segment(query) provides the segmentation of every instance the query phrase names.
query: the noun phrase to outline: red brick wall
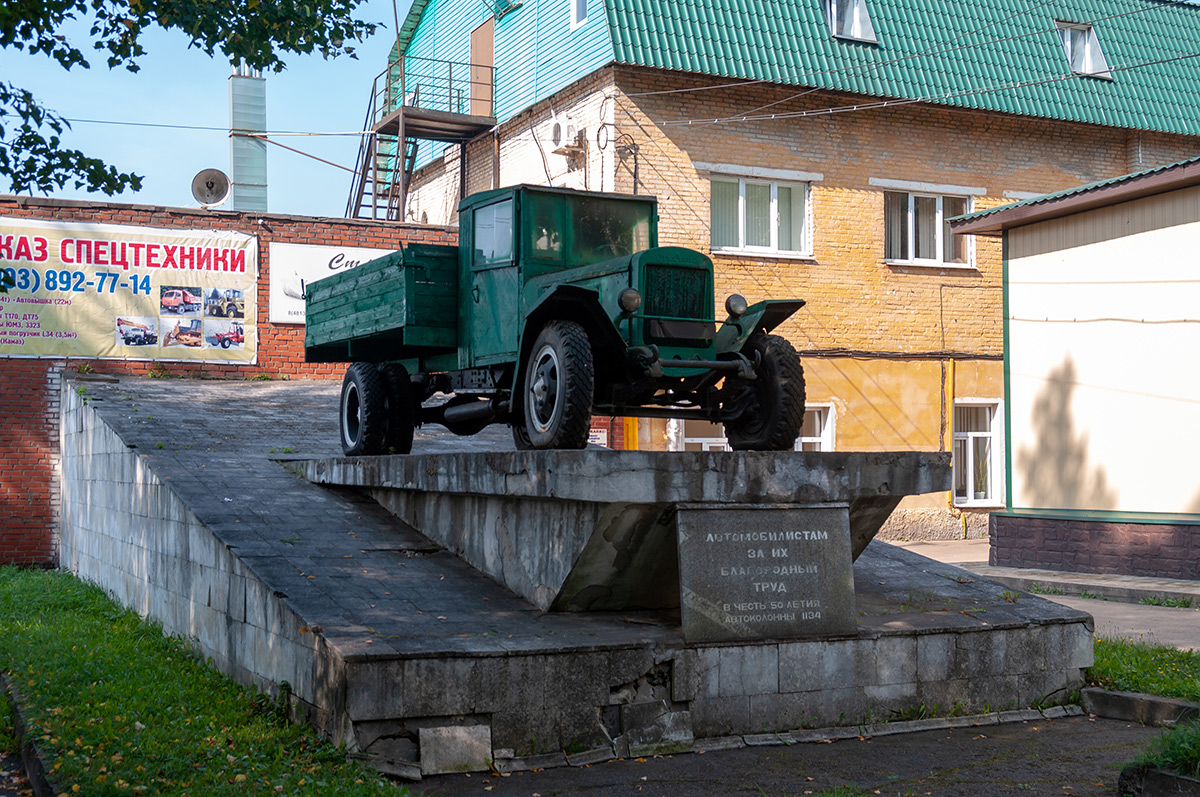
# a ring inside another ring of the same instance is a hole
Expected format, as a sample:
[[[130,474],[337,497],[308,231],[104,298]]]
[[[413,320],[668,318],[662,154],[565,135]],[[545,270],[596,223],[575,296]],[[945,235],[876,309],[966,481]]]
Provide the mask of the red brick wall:
[[[58,378],[65,364],[65,360],[0,359],[3,377],[0,381],[0,562],[25,564],[44,564],[54,561],[56,544],[54,537],[58,491],[55,473],[58,433]]]
[[[1147,524],[1026,517],[992,514],[990,522],[990,564],[996,566],[1046,569],[1060,571],[1183,579],[1200,579],[1200,533],[1195,525]]]
[[[263,213],[217,212],[153,206],[53,200],[0,196],[0,217],[103,223],[170,228],[233,231],[258,236],[258,364],[183,363],[85,359],[0,357],[0,563],[53,564],[56,555],[55,524],[58,502],[55,468],[58,454],[58,395],[60,375],[83,365],[98,374],[145,375],[152,368],[164,368],[173,375],[219,378],[245,378],[258,375],[340,379],[344,369],[340,364],[309,364],[304,362],[304,325],[269,323],[266,319],[270,276],[269,245],[274,242],[398,249],[405,242],[457,243],[455,228],[370,221],[292,216]]]

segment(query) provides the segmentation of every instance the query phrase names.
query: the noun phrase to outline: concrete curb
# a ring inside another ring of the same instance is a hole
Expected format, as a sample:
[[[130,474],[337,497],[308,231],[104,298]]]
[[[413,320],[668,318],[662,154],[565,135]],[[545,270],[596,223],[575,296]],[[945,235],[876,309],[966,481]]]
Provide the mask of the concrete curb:
[[[1048,596],[1047,589],[1061,590],[1061,594],[1070,597],[1083,597],[1084,592],[1105,599],[1123,603],[1138,604],[1145,598],[1157,598],[1163,600],[1190,601],[1194,607],[1200,607],[1200,583],[1195,590],[1173,589],[1148,585],[1140,586],[1106,580],[1101,577],[1093,579],[1084,574],[1060,573],[1049,571],[1044,575],[1017,575],[1003,572],[1011,569],[983,565],[976,563],[963,563],[956,566],[1009,587],[1036,595]]]
[[[1104,718],[1132,721],[1151,726],[1168,727],[1200,717],[1200,704],[1176,699],[1159,697],[1138,693],[1111,691],[1090,687],[1081,690],[1081,701],[1088,712]],[[1118,794],[1136,797],[1200,797],[1200,781],[1135,762],[1121,770],[1118,785]]]
[[[13,730],[18,746],[17,754],[20,759],[34,797],[55,797],[59,792],[50,782],[47,776],[41,752],[36,743],[30,736],[28,724],[22,712],[18,693],[13,688],[7,676],[0,672],[0,686],[8,699],[13,723]]]
[[[1119,776],[1117,793],[1123,797],[1200,797],[1200,781],[1140,764],[1132,764],[1123,768]]]
[[[1081,701],[1087,712],[1106,718],[1137,722],[1145,725],[1170,727],[1182,722],[1200,717],[1200,704],[1186,701],[1143,694],[1106,690],[1094,687],[1089,687],[1081,690]]]
[[[1084,710],[1075,705],[1049,707],[1043,710],[1029,709],[997,712],[959,717],[936,718],[813,729],[800,729],[775,733],[753,734],[695,739],[689,750],[673,751],[681,753],[704,753],[749,747],[779,746],[806,743],[821,743],[946,729],[991,726],[1012,723],[1054,719],[1084,715]],[[535,769],[549,769],[565,766],[585,766],[619,758],[605,747],[575,756],[565,756],[561,753],[531,757],[496,760],[501,772],[511,772]]]

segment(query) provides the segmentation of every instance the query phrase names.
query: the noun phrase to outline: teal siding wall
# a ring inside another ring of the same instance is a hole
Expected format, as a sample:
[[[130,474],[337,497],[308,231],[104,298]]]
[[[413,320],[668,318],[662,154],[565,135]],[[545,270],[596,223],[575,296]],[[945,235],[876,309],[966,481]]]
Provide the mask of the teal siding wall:
[[[613,60],[613,52],[603,0],[588,0],[588,20],[572,31],[569,0],[527,0],[524,4],[497,21],[495,30],[496,114],[498,121],[505,121],[524,109]],[[487,19],[490,13],[484,3],[461,0],[429,0],[406,51],[406,56],[466,63],[470,60],[470,33]]]
[[[505,121],[526,108],[612,61],[613,51],[603,0],[588,0],[588,18],[584,24],[571,31],[571,0],[531,0],[499,21],[496,28],[497,116],[499,121]]]

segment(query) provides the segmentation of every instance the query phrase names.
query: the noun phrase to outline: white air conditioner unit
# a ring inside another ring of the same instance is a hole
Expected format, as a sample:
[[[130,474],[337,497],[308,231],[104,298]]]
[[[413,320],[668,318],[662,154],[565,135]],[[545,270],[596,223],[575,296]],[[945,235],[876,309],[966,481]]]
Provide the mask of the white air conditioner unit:
[[[568,154],[577,150],[576,142],[578,135],[578,129],[574,120],[570,117],[556,117],[551,124],[551,141],[555,154]]]

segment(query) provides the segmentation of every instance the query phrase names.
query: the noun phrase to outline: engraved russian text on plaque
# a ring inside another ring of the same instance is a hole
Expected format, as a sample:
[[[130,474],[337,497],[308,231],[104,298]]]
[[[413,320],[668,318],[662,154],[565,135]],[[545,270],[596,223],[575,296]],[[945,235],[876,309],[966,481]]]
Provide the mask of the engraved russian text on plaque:
[[[776,506],[682,505],[677,520],[683,635],[688,642],[748,640],[853,633],[856,621],[848,506],[843,504],[800,507]]]

